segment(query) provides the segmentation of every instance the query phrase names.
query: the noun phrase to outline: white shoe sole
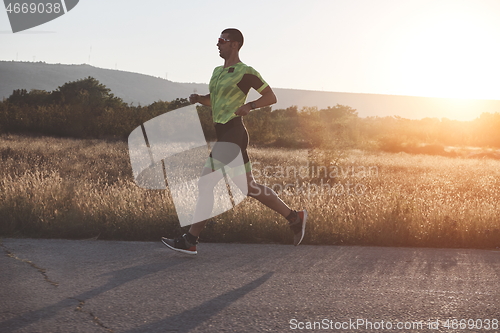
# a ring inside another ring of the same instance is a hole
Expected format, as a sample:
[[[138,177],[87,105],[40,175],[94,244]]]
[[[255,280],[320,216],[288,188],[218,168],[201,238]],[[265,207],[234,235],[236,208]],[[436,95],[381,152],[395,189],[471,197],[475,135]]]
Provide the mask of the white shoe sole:
[[[305,235],[305,229],[308,216],[307,210],[304,210],[304,216],[302,228],[302,234],[301,238],[297,244],[295,246],[301,245],[300,244],[302,241]]]

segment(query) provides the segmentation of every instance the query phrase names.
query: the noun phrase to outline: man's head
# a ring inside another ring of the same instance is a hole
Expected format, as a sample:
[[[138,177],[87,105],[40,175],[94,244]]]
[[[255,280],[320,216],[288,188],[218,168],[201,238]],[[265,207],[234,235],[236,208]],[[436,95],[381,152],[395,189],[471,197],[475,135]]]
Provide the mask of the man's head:
[[[238,48],[239,50],[242,46],[244,42],[244,38],[242,34],[238,29],[233,28],[229,28],[222,31],[221,36],[224,34],[227,34],[229,40],[230,40],[233,42],[238,42],[239,44]]]
[[[237,29],[229,28],[231,29],[226,29],[222,32],[217,44],[219,50],[219,54],[222,58],[227,59],[233,55],[238,53],[240,48],[243,44],[243,36],[241,32]]]

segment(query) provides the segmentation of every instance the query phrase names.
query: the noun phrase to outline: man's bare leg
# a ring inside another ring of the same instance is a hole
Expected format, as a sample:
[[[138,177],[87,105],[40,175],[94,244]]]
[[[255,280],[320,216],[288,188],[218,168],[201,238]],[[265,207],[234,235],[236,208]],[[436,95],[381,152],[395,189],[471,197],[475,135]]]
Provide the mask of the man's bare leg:
[[[298,212],[290,209],[278,196],[273,190],[263,185],[256,183],[251,172],[247,173],[248,191],[248,195],[258,200],[265,205],[285,217],[288,221],[291,229],[294,234],[293,245],[298,245],[302,242],[305,232],[305,227],[307,219],[307,211],[303,210]]]
[[[199,220],[201,216],[210,216],[213,208],[214,199],[213,196],[213,190],[222,176],[218,177],[218,174],[214,174],[214,171],[210,168],[205,167],[202,171],[200,179],[200,183],[198,184],[199,192],[198,198],[195,210],[194,219]],[[198,238],[200,234],[204,228],[208,220],[202,220],[202,221],[192,224],[189,230],[190,234]],[[217,177],[211,177],[212,175]]]
[[[292,210],[283,202],[273,190],[263,185],[257,183],[254,179],[252,172],[250,171],[244,175],[232,178],[237,186],[241,187],[238,183],[240,181],[246,181],[249,196],[256,199],[268,207],[272,209],[280,214],[285,217],[288,217]],[[190,234],[198,238],[208,221],[206,220],[200,222],[192,224],[189,230]],[[205,175],[209,170],[204,170]],[[243,177],[247,178],[244,180]]]
[[[205,220],[191,225],[189,232],[190,234],[196,237],[199,237],[200,234],[204,228],[208,220]]]
[[[251,171],[246,174],[248,187],[248,194],[262,203],[280,214],[285,217],[288,217],[292,210],[284,203],[272,189],[266,186],[259,184],[254,180],[252,172]]]
[[[254,179],[251,170],[250,172],[232,178],[233,182],[244,192],[246,186],[248,196],[250,196],[282,215],[289,221],[289,225],[294,234],[294,245],[299,245],[304,237],[305,228],[307,217],[307,212],[303,210],[299,212],[291,210],[278,196],[274,191],[266,186],[257,183]],[[172,249],[186,253],[192,254],[196,254],[196,245],[198,242],[198,238],[207,223],[208,219],[192,224],[188,232],[182,236],[184,244],[189,244],[192,248],[184,250],[184,247],[176,246],[175,244],[176,240],[171,240],[162,238],[163,243]],[[207,184],[200,184],[200,194],[196,209],[208,209],[203,204],[203,200],[209,199],[209,197],[205,198],[203,196],[210,195]],[[207,173],[214,172],[211,170],[203,170]]]

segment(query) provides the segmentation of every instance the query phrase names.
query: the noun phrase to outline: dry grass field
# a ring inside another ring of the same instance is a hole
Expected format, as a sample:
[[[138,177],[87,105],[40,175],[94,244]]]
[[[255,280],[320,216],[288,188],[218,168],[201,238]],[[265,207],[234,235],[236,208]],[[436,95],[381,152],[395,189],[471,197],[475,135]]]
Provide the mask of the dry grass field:
[[[500,247],[500,161],[492,159],[475,159],[355,150],[328,153],[268,148],[251,148],[249,152],[253,161],[255,178],[272,188],[294,209],[307,208],[311,215],[304,244],[347,244],[392,246],[459,247],[491,248]],[[173,203],[168,191],[140,189],[133,181],[126,143],[97,140],[79,140],[58,138],[3,135],[0,139],[0,237],[91,238],[133,240],[158,240],[162,236],[175,236],[181,231]],[[252,199],[248,198],[234,209],[214,218],[202,235],[201,241],[224,242],[271,242],[291,244],[291,237],[284,218]]]

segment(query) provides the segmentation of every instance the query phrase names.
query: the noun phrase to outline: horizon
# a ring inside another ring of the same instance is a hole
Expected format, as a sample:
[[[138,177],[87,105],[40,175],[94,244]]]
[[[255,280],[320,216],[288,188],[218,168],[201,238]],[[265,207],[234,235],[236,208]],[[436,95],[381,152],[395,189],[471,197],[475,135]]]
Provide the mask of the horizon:
[[[322,110],[339,105],[348,106],[357,111],[359,118],[374,117],[396,117],[415,120],[428,118],[464,121],[471,121],[479,118],[486,113],[494,114],[500,112],[500,101],[496,100],[461,98],[449,98],[425,96],[323,91],[314,90],[273,87],[278,97],[278,102],[270,107],[275,110],[295,107],[299,110],[310,109]],[[185,98],[193,92],[208,93],[208,84],[204,83],[184,82],[177,82],[151,75],[117,69],[104,68],[85,63],[79,64],[48,63],[44,61],[10,61],[0,60],[9,73],[19,65],[19,77],[11,77],[17,83],[13,85],[4,83],[1,93],[5,99],[12,95],[12,90],[21,89],[31,90],[36,89],[51,91],[66,83],[84,79],[89,76],[93,77],[108,87],[118,97],[128,104],[148,105],[158,100],[167,101],[172,101],[178,98]],[[258,98],[258,93],[251,90],[247,100]],[[141,76],[134,79],[126,75],[136,75]],[[31,75],[31,79],[27,79],[26,74]],[[46,76],[39,76],[44,72]],[[138,82],[142,82],[138,87]]]
[[[500,2],[493,0],[409,0],[404,2],[392,0],[314,1],[292,0],[285,7],[277,3],[258,0],[250,6],[242,2],[221,0],[215,4],[200,2],[194,7],[190,4],[171,1],[151,0],[138,6],[135,2],[111,0],[104,3],[96,0],[79,1],[71,11],[52,21],[25,31],[12,34],[6,10],[0,10],[0,37],[4,46],[0,51],[0,60],[27,61],[68,64],[86,64],[105,69],[114,69],[164,78],[173,82],[208,82],[214,67],[223,63],[217,53],[216,40],[222,30],[228,27],[240,28],[246,38],[240,54],[242,61],[258,70],[271,87],[286,89],[384,95],[486,100],[500,100],[500,65],[497,60],[500,56],[500,23],[497,19],[500,12]],[[232,8],[244,8],[245,15],[238,15]],[[227,15],[218,15],[222,7],[227,9]],[[207,17],[219,17],[209,21]]]
[[[313,92],[339,93],[344,94],[380,95],[389,96],[412,97],[434,98],[438,99],[461,100],[493,101],[500,101],[500,99],[471,98],[465,97],[441,97],[421,95],[405,95],[401,94],[379,93],[371,93],[344,91],[313,90],[309,89],[293,88],[273,87],[273,89],[278,89],[295,90]],[[111,68],[100,67],[86,63],[51,63],[43,61],[33,61],[25,60],[27,61],[5,60],[0,60],[0,62],[8,62],[31,63],[35,64],[40,63],[50,65],[80,66],[84,65],[100,69],[124,72],[134,74],[138,74],[152,77],[158,79],[164,80],[175,83],[208,85],[208,82],[197,82],[177,81],[173,81],[159,76],[155,76],[150,74],[130,71],[131,70],[126,70]]]

